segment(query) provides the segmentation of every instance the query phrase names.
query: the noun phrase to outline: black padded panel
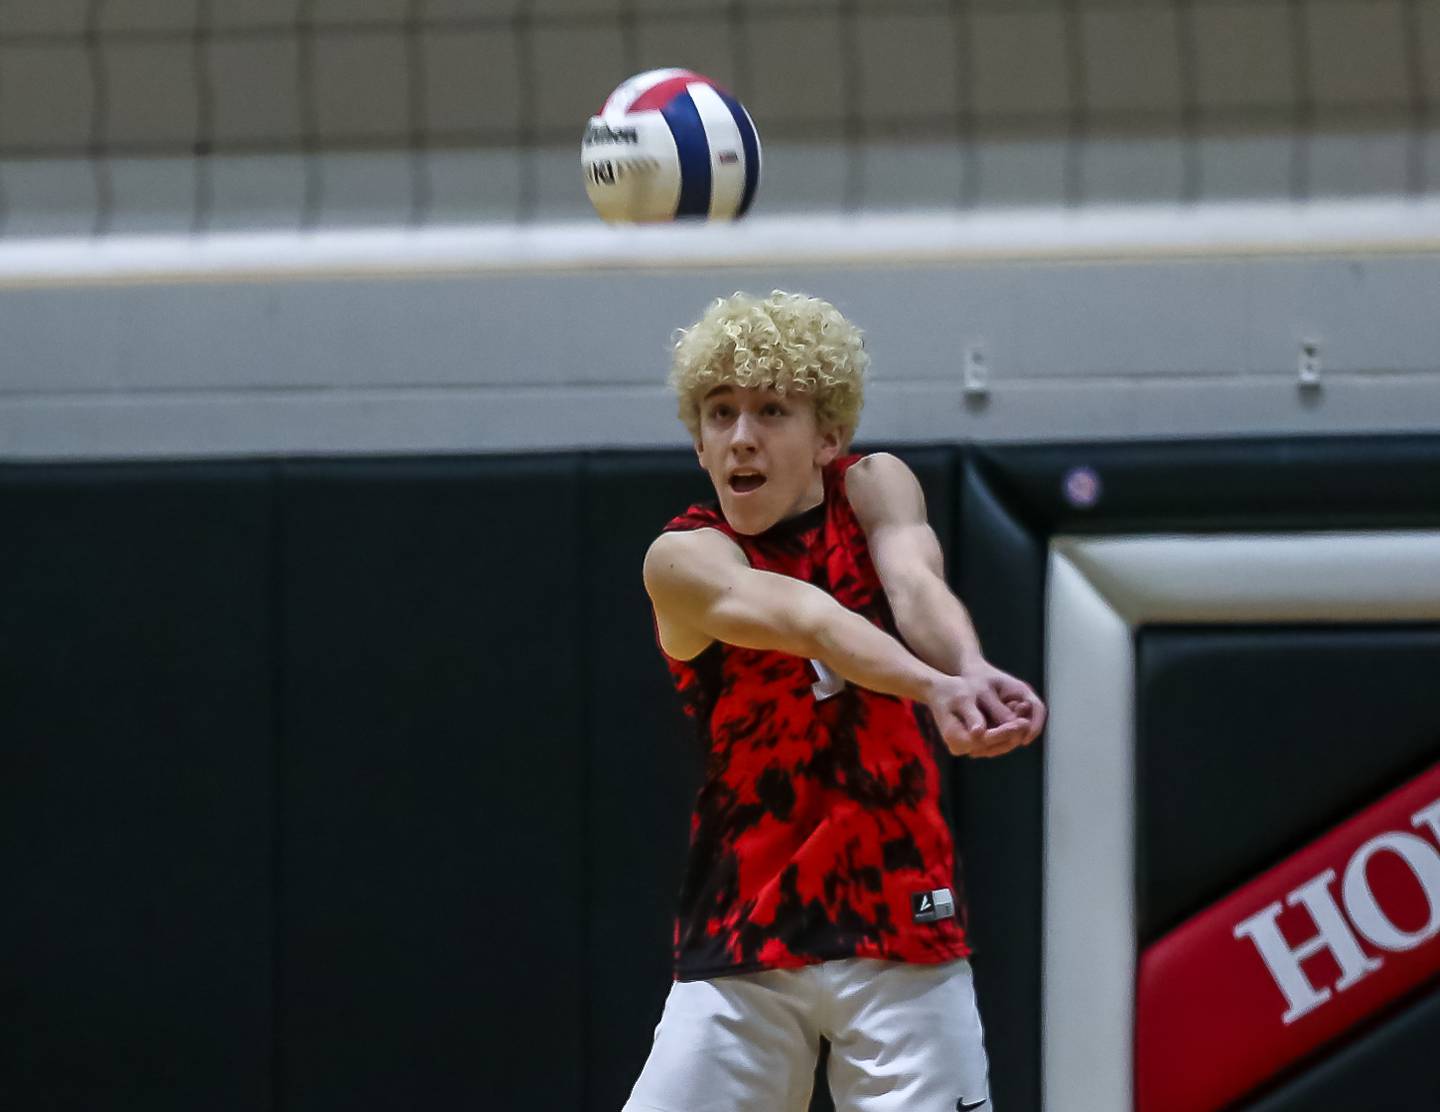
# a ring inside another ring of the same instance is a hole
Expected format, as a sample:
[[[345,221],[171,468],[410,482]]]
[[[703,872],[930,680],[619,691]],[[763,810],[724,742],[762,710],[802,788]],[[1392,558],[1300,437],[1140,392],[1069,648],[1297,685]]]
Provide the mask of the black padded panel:
[[[1174,441],[990,446],[973,452],[978,465],[1012,511],[1041,533],[1182,530],[1256,530],[1425,526],[1440,524],[1440,436],[1370,436],[1211,441]],[[1091,467],[1101,479],[1101,497],[1093,507],[1073,507],[1063,495],[1064,478],[1072,468]]]
[[[1436,1069],[1436,1054],[1440,1044],[1440,987],[1433,986],[1413,1002],[1345,1046],[1315,1062],[1259,1100],[1248,1105],[1245,1112],[1331,1112],[1338,1109],[1353,1109],[1368,1112],[1433,1112],[1440,1107],[1440,1069]]]
[[[990,1061],[992,1090],[997,1108],[1033,1112],[1040,1108],[1040,970],[1042,914],[1043,778],[1043,737],[1030,747],[994,760],[956,762],[960,778],[959,847],[965,867],[977,991]],[[1045,548],[997,497],[969,456],[960,488],[959,593],[971,613],[988,660],[1033,684],[1043,697],[1043,625]]]
[[[32,1110],[255,1110],[271,1108],[271,710],[269,699],[271,500],[266,473],[254,465],[0,468],[0,872],[5,901],[0,916],[0,1108]]]
[[[1440,626],[1370,626],[1148,627],[1137,637],[1137,871],[1139,936],[1142,946],[1434,762],[1440,751],[1440,691],[1434,666],[1440,658]]]
[[[577,460],[534,458],[451,461],[374,461],[290,466],[284,475],[282,519],[286,549],[281,837],[280,1087],[286,1112],[367,1108],[508,1108],[574,1112],[581,1099],[584,761],[580,575],[582,526]]]

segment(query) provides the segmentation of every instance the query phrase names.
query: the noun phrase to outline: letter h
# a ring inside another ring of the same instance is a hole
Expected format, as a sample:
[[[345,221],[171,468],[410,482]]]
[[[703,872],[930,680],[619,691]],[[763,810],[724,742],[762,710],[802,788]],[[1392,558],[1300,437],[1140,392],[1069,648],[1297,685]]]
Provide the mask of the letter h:
[[[1331,998],[1332,992],[1328,987],[1316,989],[1304,972],[1301,962],[1324,950],[1329,950],[1343,972],[1334,989],[1344,991],[1384,964],[1380,958],[1367,958],[1328,888],[1336,878],[1335,869],[1328,869],[1289,894],[1285,900],[1291,907],[1302,903],[1318,931],[1314,937],[1293,947],[1286,941],[1277,924],[1282,905],[1277,900],[1234,927],[1234,938],[1250,938],[1289,1005],[1282,1018],[1288,1026]]]

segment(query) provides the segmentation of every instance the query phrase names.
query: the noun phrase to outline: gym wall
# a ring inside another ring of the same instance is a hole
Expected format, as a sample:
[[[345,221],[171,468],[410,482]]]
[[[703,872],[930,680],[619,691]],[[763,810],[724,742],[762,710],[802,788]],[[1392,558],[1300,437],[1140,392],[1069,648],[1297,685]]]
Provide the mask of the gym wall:
[[[638,572],[644,548],[669,515],[707,490],[685,453],[580,453],[553,456],[16,466],[0,469],[0,573],[7,617],[0,630],[3,865],[13,911],[0,919],[0,995],[17,1036],[0,1048],[0,1103],[12,1108],[334,1109],[414,1103],[559,1110],[618,1108],[643,1060],[668,982],[669,917],[700,760],[656,653]],[[1112,720],[1077,738],[1071,685],[1051,693],[1055,730],[1036,748],[990,764],[952,764],[951,807],[965,865],[997,1105],[1012,1109],[1115,1107],[1064,1095],[1066,966],[1056,963],[1057,918],[1077,910],[1048,862],[1071,861],[1070,884],[1092,895],[1074,942],[1090,967],[1134,966],[1165,933],[1440,758],[1440,703],[1429,678],[1440,620],[1421,580],[1415,608],[1271,622],[1222,612],[1143,625],[1122,638],[1135,652],[1133,724]],[[1440,519],[1440,446],[1432,437],[904,449],[920,475],[957,584],[997,664],[1047,681],[1057,659],[1109,658],[1046,633],[1055,547],[1110,536],[1425,534]],[[1242,1096],[1263,1112],[1317,1108],[1315,1093],[1365,1092],[1366,1108],[1426,1108],[1435,1082],[1418,1050],[1439,1036],[1433,981],[1422,981]],[[1131,857],[1101,855],[1110,815],[1084,811],[1084,830],[1056,831],[1086,761],[1103,766],[1117,751],[1135,762]],[[1088,1003],[1096,1039],[1112,1038],[1118,1057],[1091,1061],[1092,1077],[1130,1085],[1128,987],[1112,1011]],[[1066,485],[1078,466],[1092,469],[1100,496],[1089,504]],[[1356,750],[1382,687],[1385,730]],[[1400,1094],[1385,1104],[1367,1080],[1379,1075]],[[1106,905],[1117,871],[1131,903]]]

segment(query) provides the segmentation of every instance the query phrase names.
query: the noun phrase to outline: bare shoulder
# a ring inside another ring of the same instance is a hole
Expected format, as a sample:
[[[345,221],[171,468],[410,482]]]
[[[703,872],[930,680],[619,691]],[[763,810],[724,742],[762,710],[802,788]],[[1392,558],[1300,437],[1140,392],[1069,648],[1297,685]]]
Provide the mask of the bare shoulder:
[[[846,491],[850,502],[863,527],[868,531],[874,526],[897,522],[923,521],[925,517],[924,497],[917,479],[910,467],[892,453],[878,452],[866,456],[852,465],[845,475]]]
[[[847,473],[847,483],[852,476],[864,476],[869,477],[901,474],[906,475],[913,475],[910,469],[898,456],[888,452],[874,452],[861,457],[851,466]]]
[[[737,564],[749,566],[744,553],[730,538],[716,529],[703,528],[690,531],[662,533],[651,545],[644,560],[644,579],[647,589],[653,598],[677,589],[692,589],[734,568]]]
[[[645,553],[645,589],[655,606],[655,612],[663,616],[669,612],[684,612],[709,593],[722,589],[738,569],[751,566],[739,546],[718,529],[697,529],[687,533],[661,533]]]
[[[729,537],[714,529],[664,533],[651,544],[644,562],[644,585],[651,599],[661,646],[670,657],[683,660],[691,659],[710,645],[714,639],[696,629],[707,606],[726,589],[727,582],[737,569],[749,566],[744,553]]]

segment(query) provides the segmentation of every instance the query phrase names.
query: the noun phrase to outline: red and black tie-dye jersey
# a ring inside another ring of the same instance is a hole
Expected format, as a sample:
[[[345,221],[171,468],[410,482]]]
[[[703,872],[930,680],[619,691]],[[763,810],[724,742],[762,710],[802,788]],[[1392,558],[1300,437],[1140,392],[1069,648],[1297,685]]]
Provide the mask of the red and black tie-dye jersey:
[[[680,981],[857,956],[928,964],[969,956],[951,834],[941,811],[938,758],[944,751],[928,712],[911,701],[846,685],[835,695],[816,697],[818,674],[812,662],[783,652],[745,649],[717,642],[688,663],[666,657],[675,684],[707,750],[706,773],[691,822],[691,845],[676,924],[675,965]],[[893,635],[895,624],[869,554],[866,537],[845,495],[844,474],[857,455],[826,468],[824,503],[751,538],[733,532],[715,506],[697,505],[667,524],[666,531],[716,528],[739,544],[753,567],[809,581]],[[944,887],[954,889],[958,916],[933,922],[915,922],[911,897]]]

